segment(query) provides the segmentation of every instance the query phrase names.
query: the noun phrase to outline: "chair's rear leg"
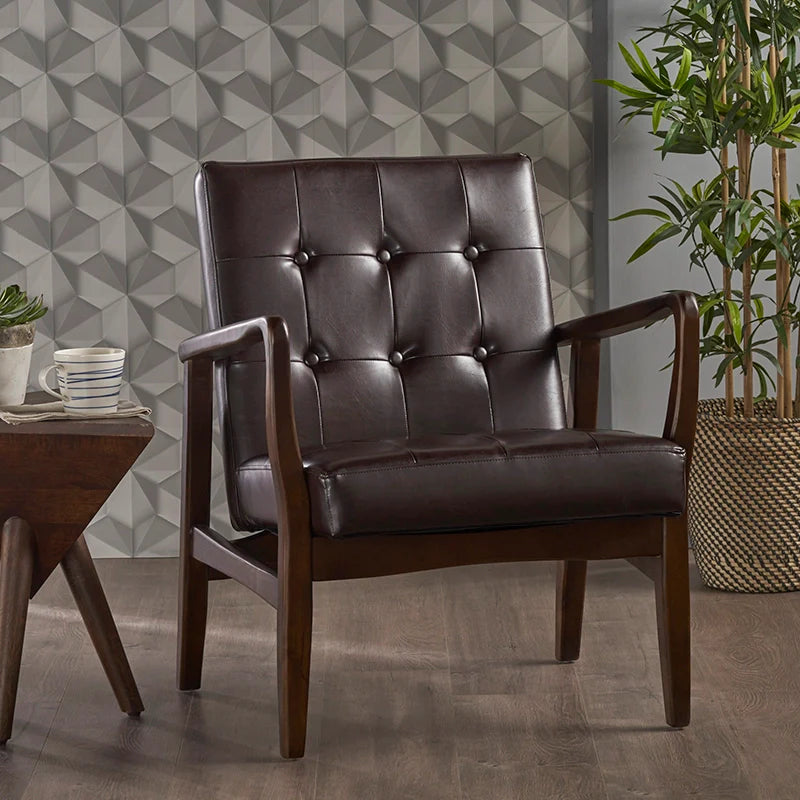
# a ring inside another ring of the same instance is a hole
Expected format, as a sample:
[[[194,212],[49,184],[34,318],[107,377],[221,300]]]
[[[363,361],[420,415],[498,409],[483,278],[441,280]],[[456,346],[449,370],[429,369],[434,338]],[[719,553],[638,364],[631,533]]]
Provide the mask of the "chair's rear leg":
[[[291,536],[279,535],[279,560],[278,569],[279,591],[277,657],[280,743],[280,753],[285,758],[299,758],[304,756],[307,724],[312,627],[312,588],[310,538],[307,530],[304,536],[296,536],[294,542],[290,542]]]
[[[580,650],[587,567],[586,560],[559,561],[556,592],[556,660],[565,662],[578,660]]]
[[[185,542],[181,546],[179,589],[178,650],[177,675],[178,690],[194,690],[200,688],[201,682],[203,657],[207,620],[208,590],[208,571],[205,565],[191,557]]]
[[[655,575],[655,594],[662,680],[666,721],[671,727],[685,727],[690,721],[691,672],[690,667],[690,611],[688,559],[687,518],[685,514],[679,517],[665,519],[663,525],[663,551],[660,566]]]
[[[177,685],[180,690],[200,689],[207,618],[209,568],[192,557],[193,525],[207,525],[210,518],[210,497],[213,395],[213,374],[211,360],[193,359],[186,364],[184,379],[184,401],[181,514],[177,674]]]

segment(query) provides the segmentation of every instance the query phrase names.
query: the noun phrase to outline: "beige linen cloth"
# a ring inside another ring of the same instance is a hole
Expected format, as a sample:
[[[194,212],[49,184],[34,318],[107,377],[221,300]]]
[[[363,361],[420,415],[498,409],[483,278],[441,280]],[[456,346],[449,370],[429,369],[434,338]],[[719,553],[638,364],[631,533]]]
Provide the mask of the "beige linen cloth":
[[[13,425],[30,422],[38,422],[48,420],[77,419],[110,419],[150,415],[151,409],[126,400],[120,400],[116,411],[97,415],[83,415],[66,413],[61,402],[57,401],[35,404],[26,404],[14,406],[7,406],[0,408],[0,420],[8,424]]]

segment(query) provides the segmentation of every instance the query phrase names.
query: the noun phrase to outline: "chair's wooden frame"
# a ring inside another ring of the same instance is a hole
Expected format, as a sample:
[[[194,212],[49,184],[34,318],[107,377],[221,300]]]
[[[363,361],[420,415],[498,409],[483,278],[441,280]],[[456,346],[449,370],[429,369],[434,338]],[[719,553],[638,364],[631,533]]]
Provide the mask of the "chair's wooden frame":
[[[189,691],[200,687],[207,612],[208,580],[234,578],[264,599],[278,611],[277,642],[280,750],[284,758],[302,757],[305,748],[312,623],[312,582],[394,574],[468,564],[558,559],[556,659],[572,662],[579,656],[587,560],[625,558],[654,581],[666,720],[674,728],[688,725],[690,714],[690,653],[687,516],[607,519],[525,529],[448,533],[450,547],[441,548],[441,534],[378,535],[336,540],[311,535],[308,492],[296,433],[291,391],[288,331],[281,317],[262,317],[230,325],[190,338],[180,345],[179,356],[186,363],[184,423],[178,670],[178,688]],[[210,481],[214,363],[235,355],[259,340],[264,343],[266,378],[266,437],[275,485],[279,517],[277,535],[266,530],[231,543],[210,527]],[[596,427],[601,340],[672,316],[675,328],[675,352],[663,437],[685,448],[688,471],[695,429],[699,365],[697,304],[691,292],[673,292],[556,326],[553,334],[558,344],[570,343],[574,428]]]

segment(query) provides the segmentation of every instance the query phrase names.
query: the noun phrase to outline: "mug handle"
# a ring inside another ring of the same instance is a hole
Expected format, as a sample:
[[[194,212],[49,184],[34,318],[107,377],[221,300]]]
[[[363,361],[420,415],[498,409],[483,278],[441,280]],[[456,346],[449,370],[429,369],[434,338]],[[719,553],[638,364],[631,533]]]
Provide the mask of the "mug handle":
[[[48,394],[61,400],[63,400],[61,393],[50,388],[47,382],[47,376],[50,371],[57,368],[57,364],[51,364],[45,367],[39,372],[38,381],[41,388]]]

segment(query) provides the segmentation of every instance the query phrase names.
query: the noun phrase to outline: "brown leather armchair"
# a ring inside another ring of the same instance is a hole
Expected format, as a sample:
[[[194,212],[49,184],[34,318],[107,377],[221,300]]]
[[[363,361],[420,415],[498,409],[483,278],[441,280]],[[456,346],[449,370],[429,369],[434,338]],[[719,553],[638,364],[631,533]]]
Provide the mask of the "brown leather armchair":
[[[186,362],[178,676],[180,690],[200,687],[209,580],[232,576],[277,608],[280,747],[285,758],[304,755],[311,644],[312,581],[385,575],[465,564],[558,559],[556,659],[571,662],[579,653],[587,559],[627,558],[654,580],[667,723],[680,728],[689,722],[690,667],[686,481],[695,425],[698,372],[698,313],[692,294],[676,292],[555,326],[533,169],[525,156],[204,164],[196,181],[196,194],[210,331],[183,342],[179,357]],[[672,316],[675,326],[675,355],[663,438],[596,429],[600,340]],[[214,372],[224,441],[227,489],[232,524],[251,535],[231,543],[209,526],[209,493]],[[572,345],[573,420],[568,425],[556,347]]]

